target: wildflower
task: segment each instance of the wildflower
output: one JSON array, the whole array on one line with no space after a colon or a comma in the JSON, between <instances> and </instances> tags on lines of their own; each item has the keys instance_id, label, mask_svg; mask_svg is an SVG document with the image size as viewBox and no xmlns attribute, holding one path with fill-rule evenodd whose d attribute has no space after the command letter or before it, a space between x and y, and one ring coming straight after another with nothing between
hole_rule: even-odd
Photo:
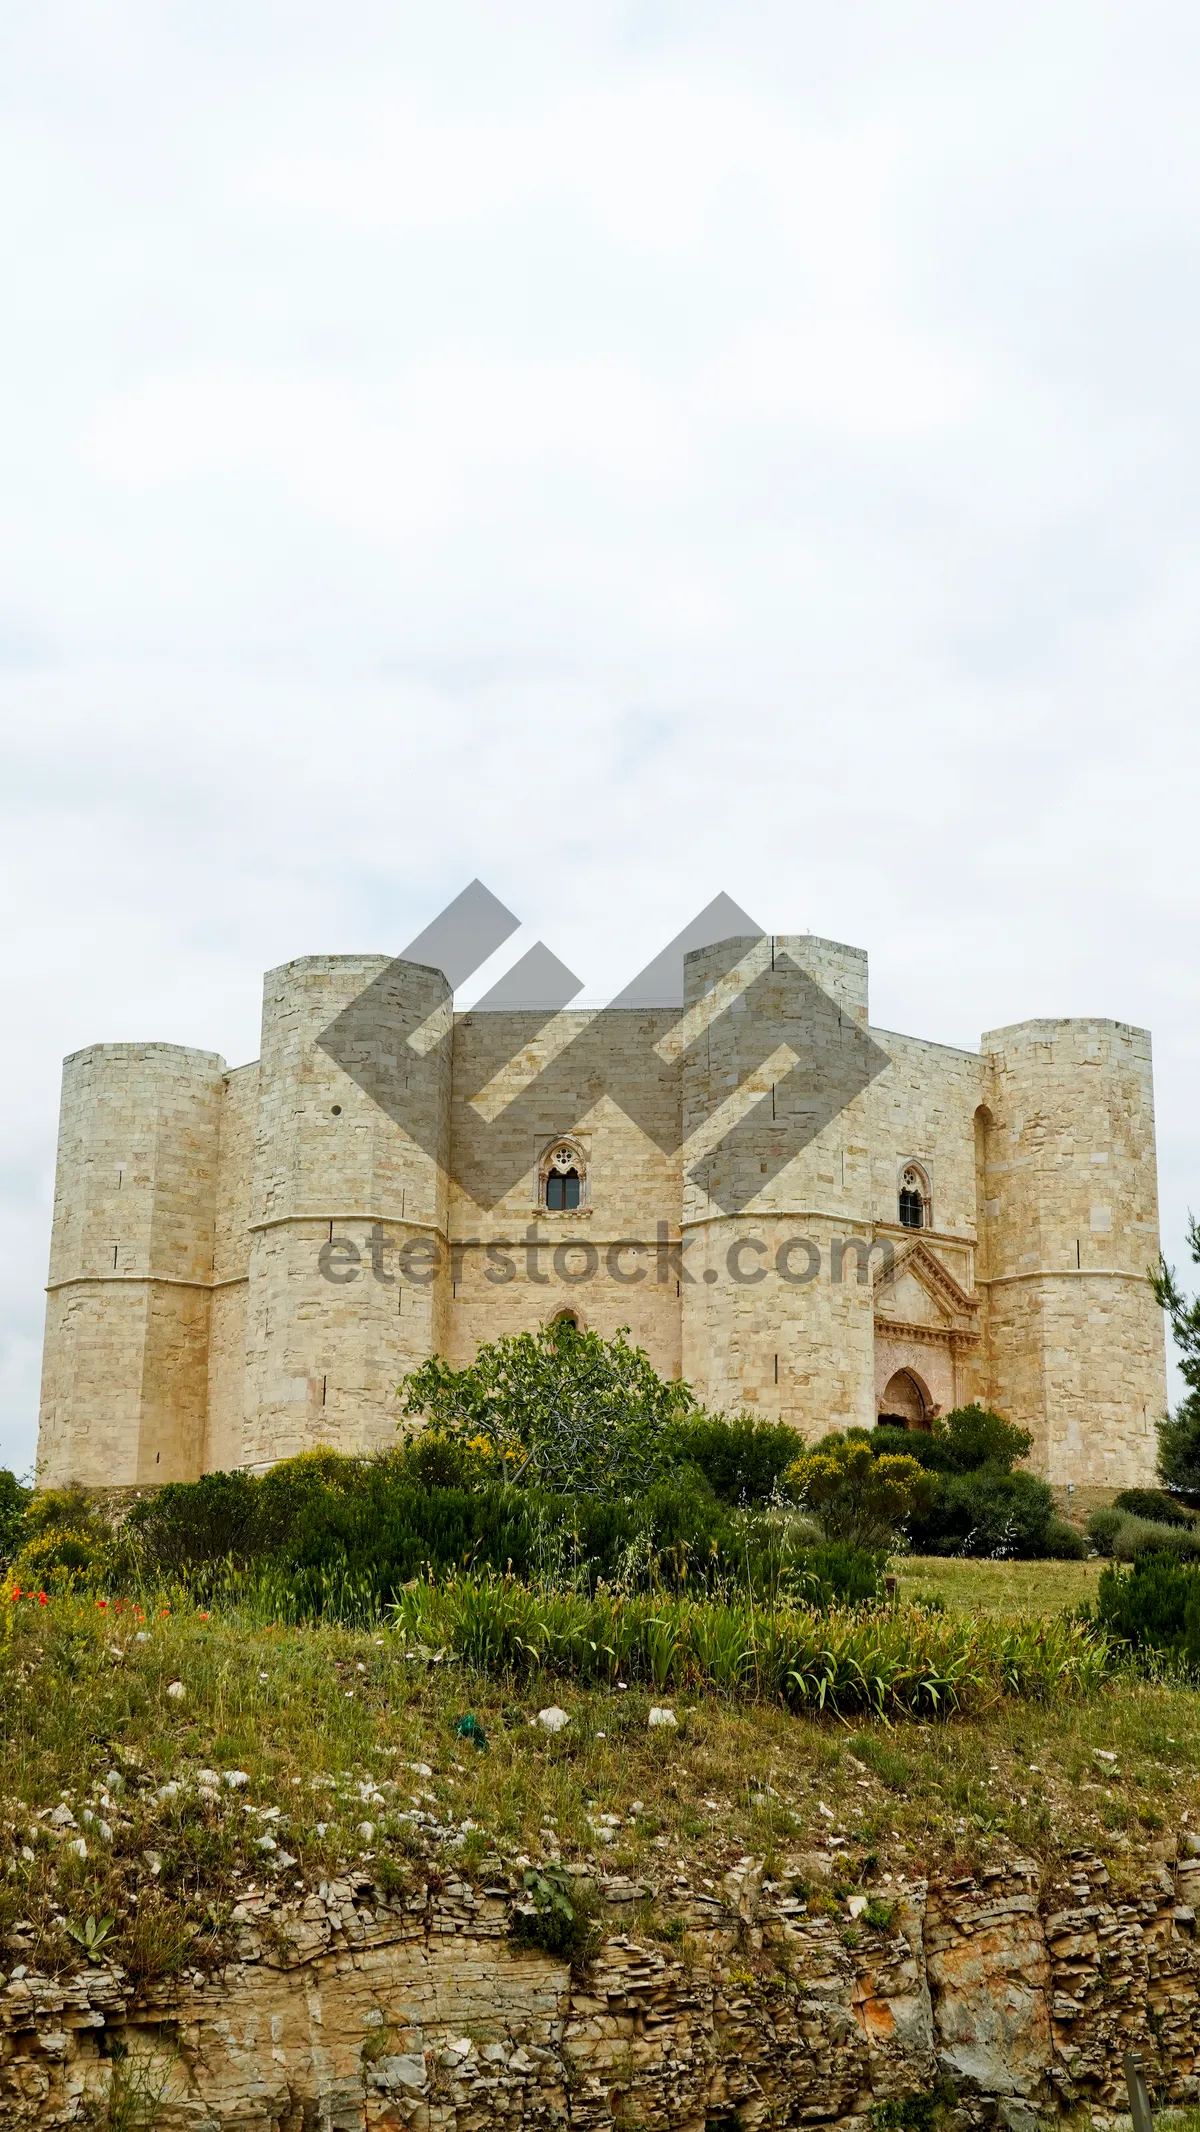
<instances>
[{"instance_id":1,"label":"wildflower","mask_svg":"<svg viewBox=\"0 0 1200 2132\"><path fill-rule=\"evenodd\" d=\"M18 1601L22 1595L20 1586L14 1584L10 1596L12 1602Z\"/></svg>"},{"instance_id":2,"label":"wildflower","mask_svg":"<svg viewBox=\"0 0 1200 2132\"><path fill-rule=\"evenodd\" d=\"M107 1610L108 1602L104 1599L98 1599L95 1604L99 1610Z\"/></svg>"},{"instance_id":3,"label":"wildflower","mask_svg":"<svg viewBox=\"0 0 1200 2132\"><path fill-rule=\"evenodd\" d=\"M169 1616L171 1610L167 1607L165 1607L160 1610L160 1618L164 1618Z\"/></svg>"},{"instance_id":4,"label":"wildflower","mask_svg":"<svg viewBox=\"0 0 1200 2132\"><path fill-rule=\"evenodd\" d=\"M201 1610L198 1618L203 1621L207 1621L209 1618L209 1614L207 1611Z\"/></svg>"},{"instance_id":5,"label":"wildflower","mask_svg":"<svg viewBox=\"0 0 1200 2132\"><path fill-rule=\"evenodd\" d=\"M37 1595L39 1605L45 1606L48 1603L47 1594L43 1591L39 1591Z\"/></svg>"}]
</instances>

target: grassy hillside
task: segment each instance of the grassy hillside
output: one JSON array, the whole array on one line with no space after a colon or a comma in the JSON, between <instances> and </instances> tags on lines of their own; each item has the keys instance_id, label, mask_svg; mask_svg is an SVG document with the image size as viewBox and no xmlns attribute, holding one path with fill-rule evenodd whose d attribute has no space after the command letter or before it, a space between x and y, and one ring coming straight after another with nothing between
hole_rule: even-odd
<instances>
[{"instance_id":1,"label":"grassy hillside","mask_svg":"<svg viewBox=\"0 0 1200 2132\"><path fill-rule=\"evenodd\" d=\"M1004 1848L1045 1853L1084 1842L1131 1861L1186 1820L1200 1828L1200 1696L1190 1688L1119 1679L1082 1700L1003 1700L967 1719L886 1724L789 1714L775 1704L575 1685L533 1674L517 1686L420 1653L394 1633L264 1626L196 1612L104 1607L87 1598L8 1607L0 1663L0 1785L10 1864L0 1901L9 1950L2 1966L78 1967L89 1917L133 1976L147 1978L218 1959L237 1897L267 1887L294 1894L363 1859L386 1890L417 1883L451 1859L470 1874L559 1855L654 1877L681 1859L703 1880L749 1853L804 1877L804 1853L839 1837L840 1879L810 1896L841 1913L852 1889L886 1904L889 1877ZM551 1736L535 1720L547 1704L561 1704L571 1722ZM671 1703L677 1728L649 1729L651 1700ZM486 1751L455 1729L469 1712ZM993 1565L971 1568L984 1585Z\"/></svg>"}]
</instances>

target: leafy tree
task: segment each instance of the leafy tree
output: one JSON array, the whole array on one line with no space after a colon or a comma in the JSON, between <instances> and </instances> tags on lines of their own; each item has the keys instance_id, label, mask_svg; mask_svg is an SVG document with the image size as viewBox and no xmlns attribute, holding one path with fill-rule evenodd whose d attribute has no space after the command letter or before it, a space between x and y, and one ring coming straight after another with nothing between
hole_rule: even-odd
<instances>
[{"instance_id":1,"label":"leafy tree","mask_svg":"<svg viewBox=\"0 0 1200 2132\"><path fill-rule=\"evenodd\" d=\"M887 1547L910 1514L933 1505L938 1483L913 1457L885 1453L877 1456L865 1431L852 1436L826 1438L820 1447L796 1459L788 1469L787 1480L794 1494L813 1514L828 1539L867 1549Z\"/></svg>"},{"instance_id":2,"label":"leafy tree","mask_svg":"<svg viewBox=\"0 0 1200 2132\"><path fill-rule=\"evenodd\" d=\"M24 1484L8 1469L0 1469L0 1562L8 1562L17 1551L24 1535L26 1513L32 1497L32 1490Z\"/></svg>"},{"instance_id":3,"label":"leafy tree","mask_svg":"<svg viewBox=\"0 0 1200 2132\"><path fill-rule=\"evenodd\" d=\"M1200 1492L1200 1295L1188 1301L1179 1285L1174 1269L1161 1257L1151 1276L1155 1297L1168 1316L1179 1355L1179 1368L1189 1391L1174 1413L1158 1423L1159 1448L1158 1471L1164 1486L1186 1492ZM1200 1266L1200 1228L1194 1215L1189 1215L1187 1234L1188 1247L1193 1261Z\"/></svg>"},{"instance_id":4,"label":"leafy tree","mask_svg":"<svg viewBox=\"0 0 1200 2132\"><path fill-rule=\"evenodd\" d=\"M506 1337L481 1347L472 1364L456 1372L436 1355L409 1375L400 1388L405 1418L424 1417L435 1433L471 1447L500 1474L564 1496L636 1496L671 1465L671 1427L699 1410L686 1384L660 1379L643 1350L629 1345L622 1330L610 1341L561 1320L535 1332Z\"/></svg>"}]
</instances>

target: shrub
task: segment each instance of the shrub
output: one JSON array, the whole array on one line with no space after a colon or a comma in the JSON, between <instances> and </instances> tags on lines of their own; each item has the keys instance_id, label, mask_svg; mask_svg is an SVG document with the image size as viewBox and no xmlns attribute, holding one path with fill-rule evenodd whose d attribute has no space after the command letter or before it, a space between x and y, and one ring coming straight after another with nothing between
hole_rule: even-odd
<instances>
[{"instance_id":1,"label":"shrub","mask_svg":"<svg viewBox=\"0 0 1200 2132\"><path fill-rule=\"evenodd\" d=\"M553 1864L542 1868L527 1868L524 1874L523 1898L512 1914L511 1935L521 1943L532 1945L568 1961L574 1969L584 1968L603 1943L599 1896L588 1880L574 1877L567 1868Z\"/></svg>"},{"instance_id":2,"label":"shrub","mask_svg":"<svg viewBox=\"0 0 1200 2132\"><path fill-rule=\"evenodd\" d=\"M870 1441L879 1454L912 1456L930 1471L946 1475L957 1475L989 1469L1008 1473L1032 1449L1032 1434L1005 1421L999 1414L976 1403L953 1410L935 1422L930 1430L907 1430L884 1423L871 1432Z\"/></svg>"},{"instance_id":3,"label":"shrub","mask_svg":"<svg viewBox=\"0 0 1200 2132\"><path fill-rule=\"evenodd\" d=\"M1096 1551L1103 1556L1112 1556L1114 1538L1125 1521L1126 1513L1111 1505L1092 1512L1088 1519L1086 1529L1087 1536Z\"/></svg>"},{"instance_id":4,"label":"shrub","mask_svg":"<svg viewBox=\"0 0 1200 2132\"><path fill-rule=\"evenodd\" d=\"M160 1573L181 1573L197 1565L220 1559L248 1560L255 1552L259 1484L245 1472L214 1472L193 1483L170 1483L134 1504L125 1523Z\"/></svg>"},{"instance_id":5,"label":"shrub","mask_svg":"<svg viewBox=\"0 0 1200 2132\"><path fill-rule=\"evenodd\" d=\"M910 1546L919 1553L999 1558L1082 1559L1088 1551L1083 1538L1055 1513L1052 1491L1039 1477L1013 1466L1031 1448L1032 1436L990 1409L974 1404L952 1411L928 1433L881 1426L871 1432L871 1445L881 1457L894 1455L901 1447L936 1478L932 1500L914 1505L906 1526Z\"/></svg>"},{"instance_id":6,"label":"shrub","mask_svg":"<svg viewBox=\"0 0 1200 2132\"><path fill-rule=\"evenodd\" d=\"M0 1563L7 1563L18 1550L24 1534L26 1515L33 1491L21 1483L9 1469L0 1469Z\"/></svg>"},{"instance_id":7,"label":"shrub","mask_svg":"<svg viewBox=\"0 0 1200 2132\"><path fill-rule=\"evenodd\" d=\"M610 1341L558 1320L534 1333L525 1333L483 1345L470 1365L456 1372L436 1355L407 1377L400 1389L405 1417L424 1417L438 1433L490 1452L513 1476L563 1496L591 1495L608 1497L638 1494L671 1465L671 1428L698 1410L690 1389L680 1381L666 1382L657 1375L643 1350L629 1345L621 1331Z\"/></svg>"},{"instance_id":8,"label":"shrub","mask_svg":"<svg viewBox=\"0 0 1200 2132\"><path fill-rule=\"evenodd\" d=\"M1095 1608L1096 1620L1106 1632L1139 1650L1167 1654L1194 1667L1200 1666L1200 1568L1166 1551L1142 1556L1128 1570L1112 1566L1101 1572Z\"/></svg>"},{"instance_id":9,"label":"shrub","mask_svg":"<svg viewBox=\"0 0 1200 2132\"><path fill-rule=\"evenodd\" d=\"M741 1416L733 1418L701 1412L678 1423L670 1432L669 1449L673 1464L694 1466L704 1475L718 1500L731 1506L765 1502L774 1495L788 1466L804 1451L804 1439L798 1431L783 1423L770 1423Z\"/></svg>"},{"instance_id":10,"label":"shrub","mask_svg":"<svg viewBox=\"0 0 1200 2132\"><path fill-rule=\"evenodd\" d=\"M1031 1473L985 1469L941 1477L932 1505L909 1516L907 1529L911 1546L917 1553L997 1558L1037 1558L1080 1559L1088 1553L1083 1537L1056 1516L1051 1488Z\"/></svg>"},{"instance_id":11,"label":"shrub","mask_svg":"<svg viewBox=\"0 0 1200 2132\"><path fill-rule=\"evenodd\" d=\"M937 1485L914 1458L875 1453L864 1433L853 1437L827 1438L824 1445L794 1461L787 1471L788 1484L797 1498L811 1510L828 1539L866 1548L887 1547L909 1514L932 1506Z\"/></svg>"},{"instance_id":12,"label":"shrub","mask_svg":"<svg viewBox=\"0 0 1200 2132\"><path fill-rule=\"evenodd\" d=\"M1126 1512L1137 1518L1175 1527L1191 1527L1193 1522L1191 1515L1184 1505L1164 1490L1145 1488L1131 1488L1121 1492L1115 1497L1113 1507L1117 1511Z\"/></svg>"},{"instance_id":13,"label":"shrub","mask_svg":"<svg viewBox=\"0 0 1200 2132\"><path fill-rule=\"evenodd\" d=\"M25 1588L43 1588L56 1592L66 1592L76 1588L91 1588L108 1580L113 1565L110 1541L84 1528L52 1526L27 1541L11 1566L13 1583Z\"/></svg>"},{"instance_id":14,"label":"shrub","mask_svg":"<svg viewBox=\"0 0 1200 2132\"><path fill-rule=\"evenodd\" d=\"M822 1607L868 1605L880 1598L887 1552L854 1547L840 1542L831 1543L808 1549L799 1554L792 1588L809 1603Z\"/></svg>"},{"instance_id":15,"label":"shrub","mask_svg":"<svg viewBox=\"0 0 1200 2132\"><path fill-rule=\"evenodd\" d=\"M1111 1550L1113 1557L1120 1561L1135 1561L1152 1554L1168 1554L1182 1560L1200 1560L1200 1535L1194 1529L1169 1526L1152 1520L1125 1515L1113 1536Z\"/></svg>"},{"instance_id":16,"label":"shrub","mask_svg":"<svg viewBox=\"0 0 1200 2132\"><path fill-rule=\"evenodd\" d=\"M131 1547L123 1532L114 1530L112 1522L91 1495L80 1486L35 1492L25 1510L22 1545L10 1568L13 1581L25 1588L42 1587L61 1592L79 1588L95 1589L132 1573Z\"/></svg>"}]
</instances>

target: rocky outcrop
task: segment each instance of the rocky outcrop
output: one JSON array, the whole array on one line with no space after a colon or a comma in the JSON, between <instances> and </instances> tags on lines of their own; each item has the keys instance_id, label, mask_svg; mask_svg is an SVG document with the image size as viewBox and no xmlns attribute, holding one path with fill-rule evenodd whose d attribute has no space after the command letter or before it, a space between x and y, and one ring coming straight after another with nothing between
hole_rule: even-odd
<instances>
[{"instance_id":1,"label":"rocky outcrop","mask_svg":"<svg viewBox=\"0 0 1200 2132\"><path fill-rule=\"evenodd\" d=\"M1020 2132L1041 2116L1085 2101L1098 2118L1124 2107L1121 2053L1140 2048L1153 2092L1176 2105L1200 2098L1200 1957L1194 1935L1200 1856L1150 1860L1132 1886L1116 1890L1099 1858L1080 1853L1052 1872L1018 1858L969 1876L900 1885L852 1922L832 1901L807 1903L747 1861L716 1886L604 1881L608 1935L583 1975L509 1938L514 1885L497 1871L482 1889L450 1878L387 1903L367 1876L330 1883L291 1910L264 1895L235 1911L236 1957L218 1975L193 1972L134 1997L119 1973L97 1967L65 1980L13 1973L0 1993L0 2126L51 2132L71 2124L125 2122L189 2132L489 2132L492 2127L635 2127L701 2132L861 2120L874 2104L926 2093L941 2080L961 2126L996 2124Z\"/></svg>"}]
</instances>

